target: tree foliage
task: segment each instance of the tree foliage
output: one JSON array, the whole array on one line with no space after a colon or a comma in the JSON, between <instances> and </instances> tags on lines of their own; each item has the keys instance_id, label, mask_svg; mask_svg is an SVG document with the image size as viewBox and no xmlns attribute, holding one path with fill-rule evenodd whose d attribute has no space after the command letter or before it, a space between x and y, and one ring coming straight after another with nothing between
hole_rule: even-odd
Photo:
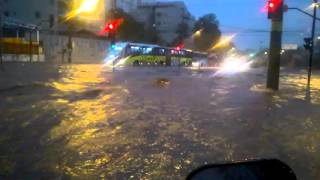
<instances>
[{"instance_id":1,"label":"tree foliage","mask_svg":"<svg viewBox=\"0 0 320 180\"><path fill-rule=\"evenodd\" d=\"M201 17L196 21L193 31L194 32L201 30L201 34L197 36L194 36L194 48L195 50L204 51L208 51L214 44L218 42L221 36L221 32L219 29L219 23L215 15L216 14L208 14Z\"/></svg>"},{"instance_id":2,"label":"tree foliage","mask_svg":"<svg viewBox=\"0 0 320 180\"><path fill-rule=\"evenodd\" d=\"M189 32L190 27L189 26L186 22L181 22L178 26L176 31L177 35L177 36L172 43L172 45L174 45L175 46L180 44L183 43L184 39L188 37L190 35Z\"/></svg>"},{"instance_id":3,"label":"tree foliage","mask_svg":"<svg viewBox=\"0 0 320 180\"><path fill-rule=\"evenodd\" d=\"M151 31L146 29L144 24L136 21L134 18L122 10L120 9L115 9L117 10L110 11L107 15L107 20L122 18L124 19L123 23L120 25L116 32L116 34L117 40L126 41L136 42L153 43L155 42L153 42L156 36L158 39L156 32Z\"/></svg>"}]
</instances>

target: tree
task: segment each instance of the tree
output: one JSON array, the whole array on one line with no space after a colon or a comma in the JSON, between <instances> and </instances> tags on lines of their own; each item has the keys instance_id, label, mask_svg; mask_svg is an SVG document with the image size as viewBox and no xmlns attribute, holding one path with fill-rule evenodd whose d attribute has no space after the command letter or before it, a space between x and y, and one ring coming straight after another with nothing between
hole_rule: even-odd
<instances>
[{"instance_id":1,"label":"tree","mask_svg":"<svg viewBox=\"0 0 320 180\"><path fill-rule=\"evenodd\" d=\"M193 31L194 33L199 30L201 30L201 34L197 35L194 36L194 49L200 51L208 51L214 44L218 42L221 36L221 32L219 29L219 23L215 15L216 14L208 14L199 18L196 22Z\"/></svg>"},{"instance_id":2,"label":"tree","mask_svg":"<svg viewBox=\"0 0 320 180\"><path fill-rule=\"evenodd\" d=\"M145 25L142 23L138 22L131 16L120 9L116 9L116 10L109 11L107 15L107 19L110 19L108 20L123 18L124 20L117 30L116 33L117 40L126 41L136 42L153 43L153 40L155 36L157 36L156 32L154 32L150 30L145 29Z\"/></svg>"},{"instance_id":3,"label":"tree","mask_svg":"<svg viewBox=\"0 0 320 180\"><path fill-rule=\"evenodd\" d=\"M185 22L181 22L178 26L176 31L177 35L177 36L172 43L172 45L174 45L175 46L180 44L183 43L184 39L188 37L189 35L189 25Z\"/></svg>"}]
</instances>

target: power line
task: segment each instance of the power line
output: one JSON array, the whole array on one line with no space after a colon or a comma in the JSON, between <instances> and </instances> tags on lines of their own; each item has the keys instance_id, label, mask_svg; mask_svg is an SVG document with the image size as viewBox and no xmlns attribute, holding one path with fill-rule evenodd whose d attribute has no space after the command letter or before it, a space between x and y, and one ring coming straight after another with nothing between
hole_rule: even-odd
<instances>
[{"instance_id":1,"label":"power line","mask_svg":"<svg viewBox=\"0 0 320 180\"><path fill-rule=\"evenodd\" d=\"M243 31L227 30L222 30L222 32L227 33L269 33L272 31L264 30L251 30ZM293 33L302 34L307 32L301 31L291 31L287 30L289 31L281 31L284 33Z\"/></svg>"},{"instance_id":2,"label":"power line","mask_svg":"<svg viewBox=\"0 0 320 180\"><path fill-rule=\"evenodd\" d=\"M250 28L240 27L225 25L221 25L219 26L223 28L221 29L226 29L228 30L223 30L221 31L225 31L242 32L270 32L270 30L262 29L258 29ZM285 30L282 32L289 32L300 33L304 33L305 31L305 29L295 29L291 30Z\"/></svg>"}]
</instances>

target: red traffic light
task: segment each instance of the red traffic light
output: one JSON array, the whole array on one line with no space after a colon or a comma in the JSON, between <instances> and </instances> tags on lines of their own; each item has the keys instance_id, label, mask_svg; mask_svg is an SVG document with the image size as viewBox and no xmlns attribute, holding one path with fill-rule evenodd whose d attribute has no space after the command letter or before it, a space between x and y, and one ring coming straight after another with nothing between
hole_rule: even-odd
<instances>
[{"instance_id":1,"label":"red traffic light","mask_svg":"<svg viewBox=\"0 0 320 180\"><path fill-rule=\"evenodd\" d=\"M175 49L175 50L179 51L183 49L184 48L184 44L182 44L178 45Z\"/></svg>"},{"instance_id":2,"label":"red traffic light","mask_svg":"<svg viewBox=\"0 0 320 180\"><path fill-rule=\"evenodd\" d=\"M118 19L116 19L108 22L100 32L98 32L98 35L105 35L107 33L114 33L121 24L123 23L124 19L122 18Z\"/></svg>"},{"instance_id":3,"label":"red traffic light","mask_svg":"<svg viewBox=\"0 0 320 180\"><path fill-rule=\"evenodd\" d=\"M269 0L267 5L268 9L268 18L271 19L282 19L283 9L283 0Z\"/></svg>"},{"instance_id":4,"label":"red traffic light","mask_svg":"<svg viewBox=\"0 0 320 180\"><path fill-rule=\"evenodd\" d=\"M270 8L274 8L275 6L276 5L272 2L269 2L268 7Z\"/></svg>"},{"instance_id":5,"label":"red traffic light","mask_svg":"<svg viewBox=\"0 0 320 180\"><path fill-rule=\"evenodd\" d=\"M114 24L108 24L108 28L109 30L113 30L114 28Z\"/></svg>"}]
</instances>

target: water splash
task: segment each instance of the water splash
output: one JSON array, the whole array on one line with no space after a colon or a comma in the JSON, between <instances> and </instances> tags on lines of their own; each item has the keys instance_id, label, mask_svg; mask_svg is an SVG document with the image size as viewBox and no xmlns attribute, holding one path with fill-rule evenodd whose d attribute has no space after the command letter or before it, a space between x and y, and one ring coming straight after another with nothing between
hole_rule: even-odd
<instances>
[{"instance_id":1,"label":"water splash","mask_svg":"<svg viewBox=\"0 0 320 180\"><path fill-rule=\"evenodd\" d=\"M252 62L253 61L248 60L248 58L244 56L236 56L232 55L234 56L229 56L225 58L218 69L220 69L216 72L215 72L213 76L224 75L230 75L248 71L250 69Z\"/></svg>"}]
</instances>

